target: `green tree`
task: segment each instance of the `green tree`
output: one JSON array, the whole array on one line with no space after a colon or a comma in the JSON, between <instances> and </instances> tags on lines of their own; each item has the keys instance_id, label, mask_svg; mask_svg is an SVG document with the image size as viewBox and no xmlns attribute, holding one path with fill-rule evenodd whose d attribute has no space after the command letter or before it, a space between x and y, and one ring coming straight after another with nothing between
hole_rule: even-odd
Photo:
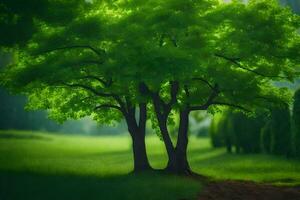
<instances>
[{"instance_id":1,"label":"green tree","mask_svg":"<svg viewBox=\"0 0 300 200\"><path fill-rule=\"evenodd\" d=\"M215 147L220 147L224 146L224 139L222 134L222 130L221 130L219 125L221 120L222 115L218 114L219 115L215 114L211 122L209 130L209 134L211 139L212 146Z\"/></svg>"},{"instance_id":2,"label":"green tree","mask_svg":"<svg viewBox=\"0 0 300 200\"><path fill-rule=\"evenodd\" d=\"M283 155L290 156L292 152L291 122L291 118L289 106L285 105L284 107L280 108L272 109L271 116L271 153L278 155Z\"/></svg>"},{"instance_id":3,"label":"green tree","mask_svg":"<svg viewBox=\"0 0 300 200\"><path fill-rule=\"evenodd\" d=\"M234 146L237 153L256 153L260 152L260 133L263 126L265 122L265 117L261 114L257 114L254 116L248 116L241 112L236 112L231 109L227 109L222 112L221 118L217 124L213 124L218 128L213 129L217 130L215 134L214 139L218 138L219 141L223 141L223 146L225 145L229 153L231 153Z\"/></svg>"},{"instance_id":4,"label":"green tree","mask_svg":"<svg viewBox=\"0 0 300 200\"><path fill-rule=\"evenodd\" d=\"M228 110L226 110L219 114L214 115L214 117L211 123L210 130L210 134L212 143L214 147L217 147L226 146L227 150L227 152L231 153L232 151L232 146L234 145L233 140L234 142L233 133L234 133L232 119L232 113Z\"/></svg>"},{"instance_id":5,"label":"green tree","mask_svg":"<svg viewBox=\"0 0 300 200\"><path fill-rule=\"evenodd\" d=\"M113 25L105 21L104 16L108 19L109 15L105 16L95 13L90 4L83 1L47 1L42 16L36 15L32 25L35 31L29 35L25 35L22 41L11 39L18 46L15 63L6 67L2 73L2 84L13 93L23 94L29 97L27 108L34 110L47 109L51 118L61 122L71 119L78 119L87 116L91 116L100 123L113 123L125 117L132 140L134 157L134 170L138 171L150 169L145 146L145 131L147 116L147 103L137 95L140 86L130 82L131 77L118 73L118 68L110 68L111 64L109 59L110 53L105 46L110 44L103 39L110 30L102 30L103 25L109 27ZM12 7L19 7L25 4L5 2ZM68 15L69 11L76 14L69 16L65 19L61 19L61 16ZM31 1L33 11L35 6L40 4L35 1ZM20 9L11 13L16 15L24 11ZM68 25L63 25L68 19ZM138 118L135 116L138 111ZM63 10L65 6L69 8ZM17 24L16 27L22 26Z\"/></svg>"},{"instance_id":6,"label":"green tree","mask_svg":"<svg viewBox=\"0 0 300 200\"><path fill-rule=\"evenodd\" d=\"M236 1L227 5L217 0L187 1L175 0L143 1L139 0L127 1L111 1L95 0L88 6L82 6L76 10L76 15L70 23L62 25L48 22L42 18L34 20L35 26L38 29L26 46L19 50L17 64L6 69L1 83L12 91L24 93L30 96L30 108L50 109L52 117L62 121L68 118L79 118L91 114L98 122L110 122L125 117L130 133L137 132L141 133L132 135L144 138L144 126L146 119L147 103L152 102L149 115L165 145L169 158L167 170L176 173L191 174L187 156L189 115L194 110L208 110L213 113L217 111L219 106L228 106L245 111L253 111L257 107L263 107L270 102L276 104L289 101L290 96L287 89L273 87L273 80L293 80L297 74L295 67L299 62L300 45L298 31L300 19L289 10L281 8L276 1L254 0L246 5ZM172 122L175 113L179 115L179 125L176 144L172 142L168 128L168 122ZM145 159L144 142L134 147L134 152L140 152ZM140 117L135 118L135 107L140 107Z\"/></svg>"},{"instance_id":7,"label":"green tree","mask_svg":"<svg viewBox=\"0 0 300 200\"><path fill-rule=\"evenodd\" d=\"M267 121L263 128L261 130L261 147L262 151L263 151L267 153L271 153L271 133L272 135L271 128L271 121Z\"/></svg>"},{"instance_id":8,"label":"green tree","mask_svg":"<svg viewBox=\"0 0 300 200\"><path fill-rule=\"evenodd\" d=\"M298 89L295 93L294 98L293 113L294 131L293 139L294 143L294 148L296 156L300 157L300 90Z\"/></svg>"},{"instance_id":9,"label":"green tree","mask_svg":"<svg viewBox=\"0 0 300 200\"><path fill-rule=\"evenodd\" d=\"M214 113L218 106L227 106L246 111L253 111L258 107L266 108L268 104L276 105L290 101L290 95L287 89L273 87L273 81L280 80L293 80L297 74L295 66L299 63L299 55L295 51L299 46L299 35L297 31L299 24L299 17L293 14L290 10L281 8L276 1L264 1L254 0L245 5L236 1L229 4L218 4L214 1L208 1L197 4L189 1L184 2L172 1L167 1L158 7L160 12L160 23L155 23L156 32L160 32L160 48L168 52L167 56L159 52L153 55L160 55L160 66L165 66L155 80L159 80L160 75L164 75L165 80L161 81L160 88L148 88L148 93L152 100L157 118L158 124L168 153L169 159L167 170L179 173L190 174L190 169L187 158L188 126L189 114L196 110L207 110ZM172 109L176 110L179 114L180 118L177 143L173 144L169 137L167 122ZM143 18L146 22L151 19L151 15ZM149 13L146 9L142 13ZM173 66L172 71L167 68ZM146 85L153 85L146 81ZM180 18L176 18L179 12ZM153 24L150 20L147 24ZM157 12L152 14L156 16Z\"/></svg>"},{"instance_id":10,"label":"green tree","mask_svg":"<svg viewBox=\"0 0 300 200\"><path fill-rule=\"evenodd\" d=\"M232 131L234 134L236 149L239 149L241 152L246 153L259 153L261 149L260 136L261 129L262 129L264 125L266 120L262 114L258 114L255 116L248 116L242 113L234 113L232 119L233 129Z\"/></svg>"}]
</instances>

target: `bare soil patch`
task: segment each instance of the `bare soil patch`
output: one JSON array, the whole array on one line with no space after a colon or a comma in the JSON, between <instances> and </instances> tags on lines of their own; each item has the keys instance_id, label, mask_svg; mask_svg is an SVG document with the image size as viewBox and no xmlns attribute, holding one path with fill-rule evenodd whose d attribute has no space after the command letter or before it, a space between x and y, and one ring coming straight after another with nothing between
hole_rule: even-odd
<instances>
[{"instance_id":1,"label":"bare soil patch","mask_svg":"<svg viewBox=\"0 0 300 200\"><path fill-rule=\"evenodd\" d=\"M300 200L300 187L282 187L256 183L243 181L223 181L219 182L209 182L204 189L197 200Z\"/></svg>"}]
</instances>

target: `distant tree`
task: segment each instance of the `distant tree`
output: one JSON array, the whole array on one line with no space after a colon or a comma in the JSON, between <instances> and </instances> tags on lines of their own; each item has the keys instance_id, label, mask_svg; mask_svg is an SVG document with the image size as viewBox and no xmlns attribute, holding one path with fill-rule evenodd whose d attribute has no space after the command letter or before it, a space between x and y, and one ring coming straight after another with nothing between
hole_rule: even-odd
<instances>
[{"instance_id":1,"label":"distant tree","mask_svg":"<svg viewBox=\"0 0 300 200\"><path fill-rule=\"evenodd\" d=\"M241 112L234 112L228 109L222 113L221 120L217 121L220 123L214 125L218 131L215 135L218 136L220 141L223 141L223 146L226 146L228 152L231 153L234 146L237 153L256 153L260 152L260 133L263 126L265 122L264 116L260 115L252 116L250 117Z\"/></svg>"},{"instance_id":2,"label":"distant tree","mask_svg":"<svg viewBox=\"0 0 300 200\"><path fill-rule=\"evenodd\" d=\"M271 128L271 121L267 121L263 128L261 130L261 141L260 139L261 147L262 151L267 153L271 153L271 133L272 135Z\"/></svg>"},{"instance_id":3,"label":"distant tree","mask_svg":"<svg viewBox=\"0 0 300 200\"><path fill-rule=\"evenodd\" d=\"M214 147L220 147L224 146L224 136L222 130L222 126L220 126L222 119L222 115L218 114L220 115L215 115L212 120L211 123L209 130L209 134L211 139L212 145Z\"/></svg>"},{"instance_id":4,"label":"distant tree","mask_svg":"<svg viewBox=\"0 0 300 200\"><path fill-rule=\"evenodd\" d=\"M297 157L300 157L300 89L298 89L295 93L294 97L293 114L294 129L294 133L293 137L294 147L295 153Z\"/></svg>"},{"instance_id":5,"label":"distant tree","mask_svg":"<svg viewBox=\"0 0 300 200\"><path fill-rule=\"evenodd\" d=\"M292 147L291 126L291 117L289 107L288 105L283 106L285 107L273 109L271 115L271 145L270 150L271 148L271 153L278 155L283 155L290 156L292 152Z\"/></svg>"},{"instance_id":6,"label":"distant tree","mask_svg":"<svg viewBox=\"0 0 300 200\"><path fill-rule=\"evenodd\" d=\"M10 96L4 91L0 89L0 97L1 101L0 108L0 129L8 129L31 130L39 130L56 131L59 129L59 125L47 119L45 111L31 112L25 112L24 107L26 102L26 98L22 96Z\"/></svg>"},{"instance_id":7,"label":"distant tree","mask_svg":"<svg viewBox=\"0 0 300 200\"><path fill-rule=\"evenodd\" d=\"M235 113L233 119L233 124L235 134L237 150L239 147L243 153L259 153L261 149L260 146L260 133L265 123L265 120L263 115L252 116L250 117L242 113Z\"/></svg>"}]
</instances>

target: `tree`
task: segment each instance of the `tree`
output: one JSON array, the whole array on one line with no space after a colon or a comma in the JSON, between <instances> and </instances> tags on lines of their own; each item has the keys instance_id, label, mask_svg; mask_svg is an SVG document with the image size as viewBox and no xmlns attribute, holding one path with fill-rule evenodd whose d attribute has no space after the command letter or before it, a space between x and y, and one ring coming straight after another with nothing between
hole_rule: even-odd
<instances>
[{"instance_id":1,"label":"tree","mask_svg":"<svg viewBox=\"0 0 300 200\"><path fill-rule=\"evenodd\" d=\"M251 1L246 5L235 1L229 4L218 4L213 1L206 1L198 4L193 2L166 1L163 5L158 6L159 15L155 12L153 15L163 16L153 27L158 27L154 32L160 33L160 46L162 50L152 54L159 55L160 63L165 68L160 70L159 79L161 74L165 74L165 80L160 81L162 87L152 89L148 87L148 93L152 100L157 118L158 124L168 153L169 159L167 170L174 172L187 174L191 173L187 158L188 130L189 113L196 110L208 110L214 112L217 106L227 106L248 112L253 111L257 107L264 107L268 104L277 105L289 102L290 95L287 89L274 87L272 82L278 80L293 80L297 74L295 67L299 61L299 56L294 50L299 48L299 35L297 31L299 25L298 16L292 14L290 10L283 9L274 1ZM174 146L168 134L167 121L172 109L179 113L180 119L177 142ZM143 18L147 23L147 27L151 24L152 15ZM168 66L173 66L172 70L168 70ZM161 53L167 50L167 55ZM143 9L143 13L150 13ZM146 81L146 85L153 85Z\"/></svg>"},{"instance_id":2,"label":"tree","mask_svg":"<svg viewBox=\"0 0 300 200\"><path fill-rule=\"evenodd\" d=\"M213 128L218 130L215 137L218 136L219 140L224 141L223 147L225 145L227 149L227 152L231 153L234 146L237 154L241 152L248 153L256 153L260 152L260 133L262 128L266 121L264 115L266 114L258 114L258 113L254 116L248 116L241 112L235 112L231 109L227 109L222 112L222 116L218 123L213 125L218 127L217 128Z\"/></svg>"},{"instance_id":3,"label":"tree","mask_svg":"<svg viewBox=\"0 0 300 200\"><path fill-rule=\"evenodd\" d=\"M42 111L36 112L27 112L23 109L26 102L26 98L21 96L12 96L8 95L4 90L0 90L0 97L1 101L0 110L1 115L0 118L0 129L9 129L36 130L59 131L59 125L47 119L46 113Z\"/></svg>"},{"instance_id":4,"label":"tree","mask_svg":"<svg viewBox=\"0 0 300 200\"><path fill-rule=\"evenodd\" d=\"M256 116L248 116L242 113L233 113L232 116L233 132L235 140L234 144L236 145L237 152L241 151L244 153L259 153L261 150L260 136L261 130L263 127L265 123L265 116L264 118L265 113L261 114L256 114Z\"/></svg>"},{"instance_id":5,"label":"tree","mask_svg":"<svg viewBox=\"0 0 300 200\"><path fill-rule=\"evenodd\" d=\"M294 99L293 114L294 130L294 134L293 139L294 143L295 155L299 157L300 155L300 91L299 89L295 92Z\"/></svg>"},{"instance_id":6,"label":"tree","mask_svg":"<svg viewBox=\"0 0 300 200\"><path fill-rule=\"evenodd\" d=\"M213 146L216 147L226 146L228 154L232 152L232 148L234 144L234 133L232 119L232 114L230 111L226 110L227 111L224 111L220 114L216 114L213 119L211 123L210 132L210 134Z\"/></svg>"},{"instance_id":7,"label":"tree","mask_svg":"<svg viewBox=\"0 0 300 200\"><path fill-rule=\"evenodd\" d=\"M209 133L211 140L213 148L214 147L219 147L224 146L224 140L222 132L222 129L220 127L220 122L222 119L222 115L218 114L215 114L213 118L210 125Z\"/></svg>"},{"instance_id":8,"label":"tree","mask_svg":"<svg viewBox=\"0 0 300 200\"><path fill-rule=\"evenodd\" d=\"M281 108L273 109L271 113L271 144L270 149L271 147L271 153L278 155L283 155L290 156L292 152L291 122L291 118L289 106L285 104L285 106Z\"/></svg>"},{"instance_id":9,"label":"tree","mask_svg":"<svg viewBox=\"0 0 300 200\"><path fill-rule=\"evenodd\" d=\"M263 151L267 153L271 153L271 133L272 135L271 130L271 121L267 121L263 128L261 130L261 147L262 151Z\"/></svg>"},{"instance_id":10,"label":"tree","mask_svg":"<svg viewBox=\"0 0 300 200\"><path fill-rule=\"evenodd\" d=\"M106 70L103 62L108 62L103 36L108 33L102 31L103 17L93 13L92 6L84 1L46 1L45 12L42 16L35 14L35 20L31 23L35 31L30 35L26 35L23 41L13 41L19 46L16 54L17 62L5 68L1 75L2 79L1 84L14 93L23 94L29 97L28 108L33 110L44 109L48 109L50 117L60 122L64 121L71 118L76 119L82 118L86 116L91 116L100 123L112 123L120 120L123 116L127 123L129 132L132 138L134 158L134 171L140 171L150 169L145 146L145 131L147 116L147 104L142 100L137 101L139 87L133 83L131 84L126 77L122 79L123 74L120 75L116 73L117 68ZM63 25L66 19L56 18L54 16L68 15L69 11L74 14L67 17L69 24ZM12 7L17 6L16 11L10 14L14 14L19 15L18 11L23 12L17 9L21 4L4 2ZM39 3L32 1L32 8ZM138 120L136 117L136 107L138 107L138 116ZM66 11L62 10L65 6L69 7ZM90 12L91 16L85 15ZM22 25L15 24L18 27Z\"/></svg>"},{"instance_id":11,"label":"tree","mask_svg":"<svg viewBox=\"0 0 300 200\"><path fill-rule=\"evenodd\" d=\"M177 0L145 1L136 0L130 1L112 1L94 0L89 7L80 7L74 20L67 25L56 25L42 20L35 20L38 31L19 55L19 62L15 66L8 68L4 74L3 84L12 90L30 95L32 108L50 108L52 117L62 120L90 115L100 122L108 122L125 117L130 132L141 132L144 128L147 104L152 108L148 113L165 144L169 160L166 170L174 173L191 174L187 155L189 114L197 110L208 110L213 113L221 106L231 107L248 112L267 104L278 104L289 101L289 92L285 88L278 89L271 84L276 80L293 80L297 74L295 67L299 62L299 17L278 6L277 1L255 0L246 5L236 1L225 5L218 0L186 1ZM167 125L177 113L180 117L176 145L172 142ZM135 118L135 109L138 105L140 113L139 124ZM120 115L111 109L120 110ZM145 149L138 145L140 149Z\"/></svg>"}]
</instances>

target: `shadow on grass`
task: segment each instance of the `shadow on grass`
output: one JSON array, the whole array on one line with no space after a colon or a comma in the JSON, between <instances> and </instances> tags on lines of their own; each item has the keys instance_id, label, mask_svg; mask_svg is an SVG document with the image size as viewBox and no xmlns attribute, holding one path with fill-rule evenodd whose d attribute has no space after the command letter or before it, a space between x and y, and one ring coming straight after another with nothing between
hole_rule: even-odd
<instances>
[{"instance_id":1,"label":"shadow on grass","mask_svg":"<svg viewBox=\"0 0 300 200\"><path fill-rule=\"evenodd\" d=\"M87 199L92 200L96 199L111 200L126 200L143 199L160 200L195 199L200 189L200 183L190 179L159 174L153 172L144 174L134 175L134 174L110 177L88 177L72 176L46 175L27 173L4 172L0 172L0 199L7 200L82 200Z\"/></svg>"},{"instance_id":2,"label":"shadow on grass","mask_svg":"<svg viewBox=\"0 0 300 200\"><path fill-rule=\"evenodd\" d=\"M51 138L46 137L38 135L22 134L5 133L4 133L1 133L0 135L0 139L28 139L32 140L30 139L37 140L51 140Z\"/></svg>"},{"instance_id":3,"label":"shadow on grass","mask_svg":"<svg viewBox=\"0 0 300 200\"><path fill-rule=\"evenodd\" d=\"M273 184L281 184L293 186L300 186L300 177L298 173L299 169L299 165L298 161L294 160L289 160L283 157L272 156L268 155L260 154L248 154L250 155L232 154L226 153L226 151L219 151L218 150L208 151L204 152L210 156L203 155L198 157L196 156L196 152L194 152L194 159L191 159L191 165L195 168L198 173L203 173L208 176L212 178L244 180L250 180Z\"/></svg>"}]
</instances>

